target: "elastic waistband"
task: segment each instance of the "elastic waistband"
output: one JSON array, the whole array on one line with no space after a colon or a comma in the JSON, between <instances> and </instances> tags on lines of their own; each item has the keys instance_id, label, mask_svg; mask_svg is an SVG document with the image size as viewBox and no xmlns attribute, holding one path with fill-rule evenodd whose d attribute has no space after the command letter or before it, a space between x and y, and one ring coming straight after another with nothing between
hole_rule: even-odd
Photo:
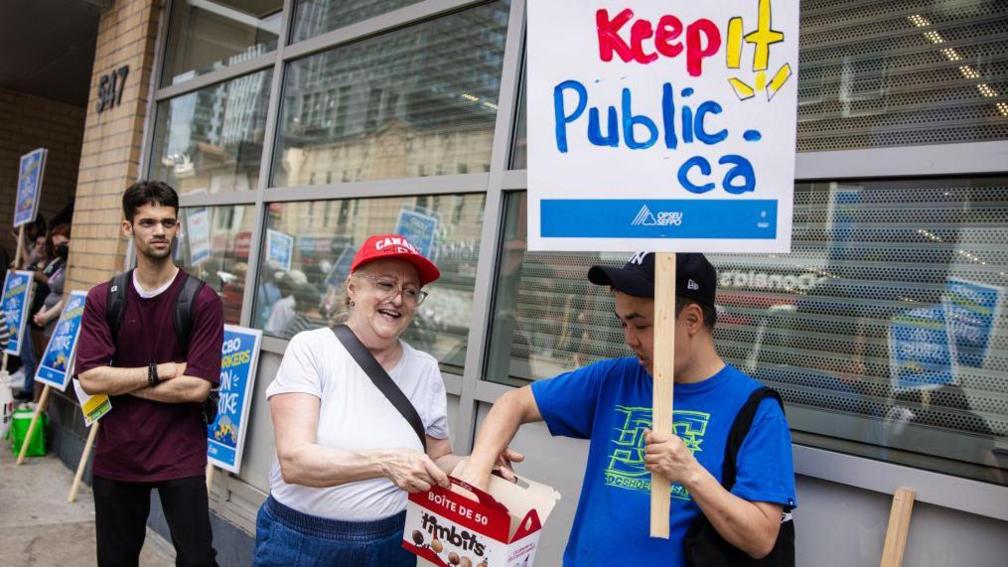
<instances>
[{"instance_id":1,"label":"elastic waistband","mask_svg":"<svg viewBox=\"0 0 1008 567\"><path fill-rule=\"evenodd\" d=\"M318 517L301 512L284 505L270 495L264 505L268 513L288 527L313 537L336 540L356 540L367 541L400 532L404 529L406 513L405 511L393 516L373 521L345 521Z\"/></svg>"}]
</instances>

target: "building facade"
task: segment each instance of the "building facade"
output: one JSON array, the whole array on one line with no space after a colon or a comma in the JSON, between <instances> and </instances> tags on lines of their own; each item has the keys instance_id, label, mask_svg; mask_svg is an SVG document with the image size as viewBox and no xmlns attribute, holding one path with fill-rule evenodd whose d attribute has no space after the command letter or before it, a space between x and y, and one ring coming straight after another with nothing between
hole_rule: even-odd
<instances>
[{"instance_id":1,"label":"building facade","mask_svg":"<svg viewBox=\"0 0 1008 567\"><path fill-rule=\"evenodd\" d=\"M435 225L428 249L443 272L406 339L439 359L447 387L454 447L464 454L493 400L510 389L601 358L627 354L608 293L586 283L585 272L592 263L625 261L618 255L526 251L524 51L525 1L421 0L117 0L103 9L80 165L74 225L88 227L71 254L73 288L88 288L128 264L126 247L117 234L120 192L139 176L166 180L182 194L182 216L204 208L211 214L211 257L193 266L184 237L176 248L177 260L223 295L227 322L263 329L271 307L269 287L282 272L299 270L307 282L296 290L297 321L264 337L241 474L218 474L211 494L220 552L233 565L248 564L256 511L268 491L268 472L275 453L265 393L293 331L325 325L341 314L338 287L354 251L369 234L392 231L412 217ZM796 514L800 565L875 565L881 553L892 492L903 485L917 492L906 565L1003 565L1008 559L1008 318L1003 307L1008 281L1008 4L998 0L804 0L802 4L793 249L788 255L710 255L720 276L716 341L726 359L782 392L792 428L800 504ZM556 487L564 497L547 526L537 564L558 565L577 500L587 448L585 442L550 438L544 426L524 427L513 444L528 456L521 472ZM946 379L923 387L901 381L898 328L935 325L939 315L955 348ZM73 403L60 397L53 406L61 455L73 462L84 437ZM120 105L98 112L100 78L128 65ZM291 238L290 266L278 262L267 244L276 232Z\"/></svg>"}]
</instances>

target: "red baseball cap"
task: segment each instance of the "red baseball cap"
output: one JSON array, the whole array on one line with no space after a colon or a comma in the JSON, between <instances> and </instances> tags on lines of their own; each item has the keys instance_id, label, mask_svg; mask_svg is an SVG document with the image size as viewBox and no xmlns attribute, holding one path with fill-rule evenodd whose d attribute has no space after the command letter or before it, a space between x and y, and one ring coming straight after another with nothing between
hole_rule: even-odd
<instances>
[{"instance_id":1,"label":"red baseball cap","mask_svg":"<svg viewBox=\"0 0 1008 567\"><path fill-rule=\"evenodd\" d=\"M382 234L369 237L356 253L351 266L351 273L355 272L361 266L372 261L387 258L393 258L402 260L411 264L417 269L421 287L440 278L440 272L436 265L421 254L405 237L395 234Z\"/></svg>"}]
</instances>

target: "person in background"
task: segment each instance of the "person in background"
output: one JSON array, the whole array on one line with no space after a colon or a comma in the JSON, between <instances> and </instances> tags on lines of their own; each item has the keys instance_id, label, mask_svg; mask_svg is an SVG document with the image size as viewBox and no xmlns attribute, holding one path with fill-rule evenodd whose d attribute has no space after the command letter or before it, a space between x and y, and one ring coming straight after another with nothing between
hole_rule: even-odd
<instances>
[{"instance_id":1,"label":"person in background","mask_svg":"<svg viewBox=\"0 0 1008 567\"><path fill-rule=\"evenodd\" d=\"M277 287L279 291L280 299L273 304L268 318L264 326L264 332L276 336L284 336L284 332L297 315L296 308L297 304L296 297L296 291L307 282L305 274L298 270L291 270L275 278Z\"/></svg>"},{"instance_id":2,"label":"person in background","mask_svg":"<svg viewBox=\"0 0 1008 567\"><path fill-rule=\"evenodd\" d=\"M33 278L35 288L33 292L32 303L29 313L30 340L36 363L45 351L47 341L44 331L48 320L41 320L36 316L45 309L47 301L55 303L62 299L63 276L66 265L66 258L58 255L55 240L60 242L63 252L67 254L70 231L70 225L62 224L51 228L44 241L44 249L35 267ZM33 398L37 402L41 396L42 386L35 384ZM59 288L59 294L54 294L51 285L53 277ZM28 377L26 376L26 393L28 390Z\"/></svg>"},{"instance_id":3,"label":"person in background","mask_svg":"<svg viewBox=\"0 0 1008 567\"><path fill-rule=\"evenodd\" d=\"M428 296L423 287L440 277L439 269L404 238L395 234L371 236L357 253L344 286L348 311L346 327L377 361L416 410L422 424L422 432L416 431L375 385L330 327L298 333L290 340L277 373L266 392L274 427L276 455L270 474L270 494L258 513L254 566L322 565L365 567L414 567L417 559L401 547L408 492L425 491L436 485L448 487L447 473L458 464L449 439L446 392L437 360L405 343L399 336L411 325L418 305Z\"/></svg>"},{"instance_id":4,"label":"person in background","mask_svg":"<svg viewBox=\"0 0 1008 567\"><path fill-rule=\"evenodd\" d=\"M52 334L53 330L60 315L64 304L64 288L65 278L68 266L68 259L70 240L70 229L69 225L64 224L54 227L50 237L51 252L58 262L46 282L51 292L44 298L42 308L35 315L33 319L34 323L43 328L43 340L47 343Z\"/></svg>"}]
</instances>

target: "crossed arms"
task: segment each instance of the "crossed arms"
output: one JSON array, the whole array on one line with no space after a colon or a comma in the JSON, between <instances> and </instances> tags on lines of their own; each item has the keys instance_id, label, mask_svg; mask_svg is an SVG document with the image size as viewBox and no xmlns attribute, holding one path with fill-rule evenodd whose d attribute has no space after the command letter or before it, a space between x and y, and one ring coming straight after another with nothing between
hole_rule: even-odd
<instances>
[{"instance_id":1,"label":"crossed arms","mask_svg":"<svg viewBox=\"0 0 1008 567\"><path fill-rule=\"evenodd\" d=\"M157 402L170 403L203 402L208 396L211 388L211 383L201 378L185 375L186 363L167 362L157 365L157 373L161 383L153 387L148 384L148 367L122 368L107 366L96 367L79 374L78 378L84 391L89 394L129 395Z\"/></svg>"}]
</instances>

